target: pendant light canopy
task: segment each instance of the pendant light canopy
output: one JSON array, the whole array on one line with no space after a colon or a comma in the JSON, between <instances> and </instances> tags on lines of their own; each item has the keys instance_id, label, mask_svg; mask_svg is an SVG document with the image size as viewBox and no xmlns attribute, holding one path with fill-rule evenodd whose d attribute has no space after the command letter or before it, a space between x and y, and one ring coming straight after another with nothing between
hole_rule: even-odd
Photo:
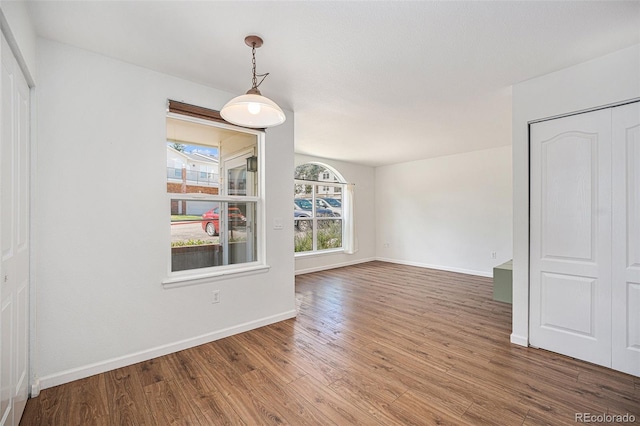
<instances>
[{"instance_id":1,"label":"pendant light canopy","mask_svg":"<svg viewBox=\"0 0 640 426\"><path fill-rule=\"evenodd\" d=\"M284 123L286 118L284 113L280 107L274 102L268 98L262 96L258 88L260 85L270 73L256 74L255 49L262 46L263 41L260 37L253 35L245 37L245 43L252 48L252 87L243 95L234 98L225 105L220 112L221 116L228 122L241 126L255 128L264 128L276 126ZM259 83L257 81L257 76L262 77Z\"/></svg>"}]
</instances>

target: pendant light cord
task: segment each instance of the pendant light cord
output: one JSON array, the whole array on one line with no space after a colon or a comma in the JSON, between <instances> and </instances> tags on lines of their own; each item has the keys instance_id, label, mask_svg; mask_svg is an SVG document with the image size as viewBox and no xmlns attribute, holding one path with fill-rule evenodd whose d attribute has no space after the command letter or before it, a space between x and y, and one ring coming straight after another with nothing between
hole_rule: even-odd
<instances>
[{"instance_id":1,"label":"pendant light cord","mask_svg":"<svg viewBox=\"0 0 640 426\"><path fill-rule=\"evenodd\" d=\"M252 88L254 89L258 89L258 88L269 74L270 73L260 74L256 74L256 63L255 56L256 44L254 41L252 44ZM257 77L262 77L262 78L258 84L257 80Z\"/></svg>"}]
</instances>

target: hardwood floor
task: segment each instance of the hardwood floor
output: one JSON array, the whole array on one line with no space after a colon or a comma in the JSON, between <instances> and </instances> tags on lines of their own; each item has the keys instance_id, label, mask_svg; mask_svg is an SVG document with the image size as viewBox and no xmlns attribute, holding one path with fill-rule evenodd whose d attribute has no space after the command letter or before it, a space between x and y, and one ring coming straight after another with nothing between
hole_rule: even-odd
<instances>
[{"instance_id":1,"label":"hardwood floor","mask_svg":"<svg viewBox=\"0 0 640 426\"><path fill-rule=\"evenodd\" d=\"M29 400L21 425L260 425L264 424L321 425L494 424L502 425L575 424L575 413L633 415L640 424L640 378L547 352L509 344L511 305L492 301L491 279L379 262L363 264L296 277L297 318L193 348L42 391L39 397Z\"/></svg>"}]
</instances>

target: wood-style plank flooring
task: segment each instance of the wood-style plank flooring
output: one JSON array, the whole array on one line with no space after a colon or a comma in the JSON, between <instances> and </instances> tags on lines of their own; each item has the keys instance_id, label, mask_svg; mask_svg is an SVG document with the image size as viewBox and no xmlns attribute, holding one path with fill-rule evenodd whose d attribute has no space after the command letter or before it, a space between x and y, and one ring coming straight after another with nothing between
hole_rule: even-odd
<instances>
[{"instance_id":1,"label":"wood-style plank flooring","mask_svg":"<svg viewBox=\"0 0 640 426\"><path fill-rule=\"evenodd\" d=\"M380 262L364 264L298 276L295 283L299 317L194 348L41 391L40 397L29 400L21 425L270 425L274 424L321 425L495 424L500 425L575 424L575 413L610 414L633 414L640 424L640 379L542 350L510 345L511 305L492 301L491 279Z\"/></svg>"}]
</instances>

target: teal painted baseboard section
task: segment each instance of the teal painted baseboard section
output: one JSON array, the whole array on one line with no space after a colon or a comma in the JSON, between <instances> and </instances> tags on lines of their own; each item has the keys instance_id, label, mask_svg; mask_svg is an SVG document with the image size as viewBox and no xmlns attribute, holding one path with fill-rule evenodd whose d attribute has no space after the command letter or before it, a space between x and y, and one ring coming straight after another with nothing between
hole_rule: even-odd
<instances>
[{"instance_id":1,"label":"teal painted baseboard section","mask_svg":"<svg viewBox=\"0 0 640 426\"><path fill-rule=\"evenodd\" d=\"M493 299L498 301L512 304L512 292L513 272L512 259L503 264L493 268Z\"/></svg>"}]
</instances>

